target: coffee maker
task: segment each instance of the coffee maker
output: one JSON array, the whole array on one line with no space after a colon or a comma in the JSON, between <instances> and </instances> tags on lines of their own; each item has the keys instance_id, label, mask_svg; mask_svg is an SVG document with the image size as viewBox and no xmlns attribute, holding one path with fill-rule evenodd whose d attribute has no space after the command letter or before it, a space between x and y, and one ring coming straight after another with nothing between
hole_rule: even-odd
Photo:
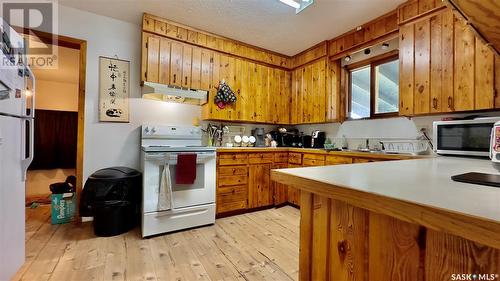
<instances>
[{"instance_id":1,"label":"coffee maker","mask_svg":"<svg viewBox=\"0 0 500 281\"><path fill-rule=\"evenodd\" d=\"M253 136L254 136L256 140L255 145L257 147L264 147L265 145L265 132L264 128L257 128L251 131L251 132Z\"/></svg>"},{"instance_id":2,"label":"coffee maker","mask_svg":"<svg viewBox=\"0 0 500 281\"><path fill-rule=\"evenodd\" d=\"M312 132L312 136L311 147L314 148L324 148L324 144L326 139L326 133L322 131L316 130Z\"/></svg>"}]
</instances>

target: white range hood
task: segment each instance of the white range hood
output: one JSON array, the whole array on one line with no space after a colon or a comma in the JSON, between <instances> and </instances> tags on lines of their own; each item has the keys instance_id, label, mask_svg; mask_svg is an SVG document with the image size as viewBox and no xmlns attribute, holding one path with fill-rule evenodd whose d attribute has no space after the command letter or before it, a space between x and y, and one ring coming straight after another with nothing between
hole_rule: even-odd
<instances>
[{"instance_id":1,"label":"white range hood","mask_svg":"<svg viewBox=\"0 0 500 281\"><path fill-rule=\"evenodd\" d=\"M142 89L142 97L146 99L158 100L159 101L171 102L184 103L198 105L204 105L207 101L208 92L203 90L195 90L175 87L169 86L162 84L150 82L144 82Z\"/></svg>"}]
</instances>

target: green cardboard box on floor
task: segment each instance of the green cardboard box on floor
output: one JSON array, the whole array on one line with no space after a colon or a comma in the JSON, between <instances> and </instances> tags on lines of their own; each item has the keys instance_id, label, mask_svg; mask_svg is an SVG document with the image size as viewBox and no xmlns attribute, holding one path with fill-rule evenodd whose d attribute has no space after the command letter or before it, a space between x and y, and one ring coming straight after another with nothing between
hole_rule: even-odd
<instances>
[{"instance_id":1,"label":"green cardboard box on floor","mask_svg":"<svg viewBox=\"0 0 500 281\"><path fill-rule=\"evenodd\" d=\"M52 224L63 224L72 221L75 215L76 211L76 193L64 193L62 194L51 194L51 220Z\"/></svg>"}]
</instances>

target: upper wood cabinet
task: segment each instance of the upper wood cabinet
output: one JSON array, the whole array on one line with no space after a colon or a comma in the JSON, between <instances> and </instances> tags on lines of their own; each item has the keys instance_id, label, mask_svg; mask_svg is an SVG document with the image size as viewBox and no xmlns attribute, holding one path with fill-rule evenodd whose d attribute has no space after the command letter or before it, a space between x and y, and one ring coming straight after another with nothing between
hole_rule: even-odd
<instances>
[{"instance_id":1,"label":"upper wood cabinet","mask_svg":"<svg viewBox=\"0 0 500 281\"><path fill-rule=\"evenodd\" d=\"M310 63L302 66L295 69L292 73L292 89L291 124L319 123L325 122L327 117L328 102L335 102L327 96L327 79L329 78L326 57L325 57Z\"/></svg>"},{"instance_id":2,"label":"upper wood cabinet","mask_svg":"<svg viewBox=\"0 0 500 281\"><path fill-rule=\"evenodd\" d=\"M500 106L495 99L495 79L494 75L495 57L492 51L474 35L463 20L457 18L450 9L443 9L439 11L421 19L403 24L400 28L399 42L400 74L400 115L407 116L449 112L493 109Z\"/></svg>"},{"instance_id":3,"label":"upper wood cabinet","mask_svg":"<svg viewBox=\"0 0 500 281\"><path fill-rule=\"evenodd\" d=\"M211 85L211 67L213 52L186 44L149 34L143 33L143 52L142 75L142 80L145 81L180 87L194 89L210 90Z\"/></svg>"},{"instance_id":4,"label":"upper wood cabinet","mask_svg":"<svg viewBox=\"0 0 500 281\"><path fill-rule=\"evenodd\" d=\"M202 115L203 119L231 121L237 121L280 124L289 124L289 115L291 84L291 75L289 71L284 70L255 63L239 58L222 54L215 53L212 74L212 80L215 86L220 81L224 80L236 94L237 98L237 102L222 109L219 108L213 101L217 91L214 87L209 93L209 102L203 106Z\"/></svg>"}]
</instances>

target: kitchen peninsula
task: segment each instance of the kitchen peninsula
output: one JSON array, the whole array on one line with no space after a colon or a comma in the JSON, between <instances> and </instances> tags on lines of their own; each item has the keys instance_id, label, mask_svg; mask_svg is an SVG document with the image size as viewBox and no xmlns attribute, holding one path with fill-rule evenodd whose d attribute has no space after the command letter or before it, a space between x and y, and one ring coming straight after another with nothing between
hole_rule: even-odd
<instances>
[{"instance_id":1,"label":"kitchen peninsula","mask_svg":"<svg viewBox=\"0 0 500 281\"><path fill-rule=\"evenodd\" d=\"M443 157L436 158L329 166L274 170L270 173L272 180L301 189L300 255L299 280L465 280L452 278L458 274L478 274L496 280L495 274L500 268L500 189L492 187L453 182L450 176L472 171L490 173L495 173L490 161L484 160Z\"/></svg>"}]
</instances>

